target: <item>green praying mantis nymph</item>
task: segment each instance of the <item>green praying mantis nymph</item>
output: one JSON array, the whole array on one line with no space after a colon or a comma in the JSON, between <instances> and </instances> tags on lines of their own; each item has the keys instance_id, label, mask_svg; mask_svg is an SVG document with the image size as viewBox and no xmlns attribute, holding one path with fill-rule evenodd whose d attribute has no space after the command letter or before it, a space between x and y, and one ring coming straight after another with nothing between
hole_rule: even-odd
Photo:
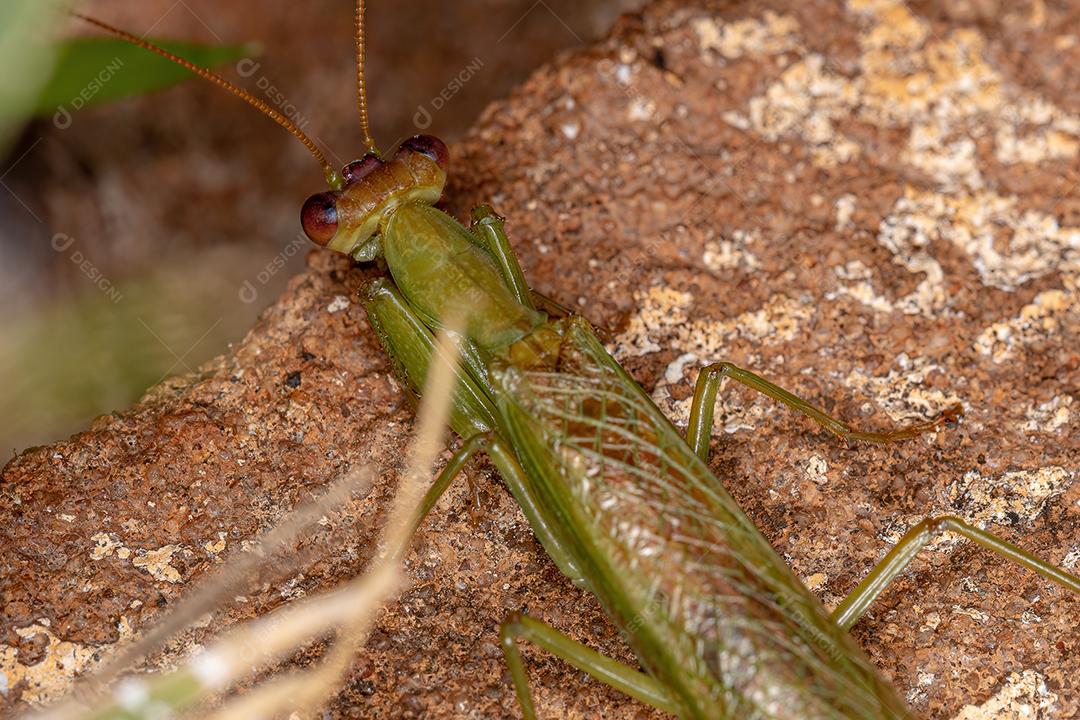
<instances>
[{"instance_id":1,"label":"green praying mantis nymph","mask_svg":"<svg viewBox=\"0 0 1080 720\"><path fill-rule=\"evenodd\" d=\"M95 20L96 25L177 61L250 102L302 140L324 168L331 190L310 197L300 214L304 231L315 244L385 267L387 274L365 285L361 300L397 375L413 393L418 393L435 351L434 333L451 318L462 320L461 355L450 425L465 441L426 494L426 513L473 454L486 451L551 558L579 587L594 594L636 655L641 669L615 662L528 615L513 614L501 625L501 643L523 715L537 717L519 644L528 640L642 702L684 718L906 718L911 713L895 690L847 633L875 599L925 545L942 532L954 532L1069 589L1080 592L1080 580L1012 544L951 516L933 517L915 525L832 613L804 586L734 501L707 463L718 384L724 376L759 391L804 414L844 439L883 443L914 437L959 419L959 408L949 408L936 420L881 433L857 431L757 375L725 362L706 367L698 377L687 433L683 436L608 352L587 321L530 290L508 241L503 220L488 205L475 208L468 228L435 207L447 177L450 156L445 143L429 135L411 138L385 159L368 132L363 69L363 0L357 2L357 55L359 108L368 154L337 172L298 127L222 78Z\"/></svg>"}]
</instances>

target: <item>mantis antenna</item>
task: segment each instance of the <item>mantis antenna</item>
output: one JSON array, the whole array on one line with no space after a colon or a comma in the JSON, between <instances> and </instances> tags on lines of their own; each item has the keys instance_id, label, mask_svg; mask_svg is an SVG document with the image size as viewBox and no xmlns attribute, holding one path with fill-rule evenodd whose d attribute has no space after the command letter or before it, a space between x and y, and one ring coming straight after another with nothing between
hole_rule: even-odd
<instances>
[{"instance_id":1,"label":"mantis antenna","mask_svg":"<svg viewBox=\"0 0 1080 720\"><path fill-rule=\"evenodd\" d=\"M321 165L327 181L333 189L340 188L342 180L339 173L331 166L322 150L300 127L268 104L214 72L193 63L133 34L91 17L73 12L73 16L119 38L163 57L185 68L195 74L240 98L285 129L302 143ZM362 9L363 2L358 2Z\"/></svg>"},{"instance_id":2,"label":"mantis antenna","mask_svg":"<svg viewBox=\"0 0 1080 720\"><path fill-rule=\"evenodd\" d=\"M357 0L356 4L355 21L356 84L358 109L364 142L369 151L376 156L380 155L378 148L370 132L366 94L365 63L365 25L364 20L366 0Z\"/></svg>"}]
</instances>

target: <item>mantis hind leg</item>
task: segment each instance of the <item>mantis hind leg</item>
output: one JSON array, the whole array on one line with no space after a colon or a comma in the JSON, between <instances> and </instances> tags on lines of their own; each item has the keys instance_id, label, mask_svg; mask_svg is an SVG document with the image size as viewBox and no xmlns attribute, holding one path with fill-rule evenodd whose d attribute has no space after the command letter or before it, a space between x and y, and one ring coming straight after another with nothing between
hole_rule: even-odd
<instances>
[{"instance_id":1,"label":"mantis hind leg","mask_svg":"<svg viewBox=\"0 0 1080 720\"><path fill-rule=\"evenodd\" d=\"M1080 593L1080 579L1016 546L992 534L964 522L954 516L939 516L922 521L907 532L879 564L874 567L832 614L833 620L845 630L852 628L883 590L903 571L921 549L943 532L954 532L975 542L979 545L1030 569L1072 591Z\"/></svg>"},{"instance_id":2,"label":"mantis hind leg","mask_svg":"<svg viewBox=\"0 0 1080 720\"><path fill-rule=\"evenodd\" d=\"M526 615L515 613L502 623L500 630L500 640L522 712L526 720L536 720L537 716L528 680L528 673L519 650L519 643L526 640L544 649L598 680L653 707L675 714L681 709L661 684L653 678L581 644L543 622Z\"/></svg>"},{"instance_id":3,"label":"mantis hind leg","mask_svg":"<svg viewBox=\"0 0 1080 720\"><path fill-rule=\"evenodd\" d=\"M805 415L841 439L878 443L887 443L912 438L925 433L938 430L945 425L955 423L962 415L962 408L959 404L950 407L934 420L910 424L882 432L870 432L855 430L845 422L828 414L799 397L753 373L727 362L720 362L703 368L699 373L692 403L686 441L698 456L707 461L709 442L711 438L715 400L721 379L727 377L768 396Z\"/></svg>"},{"instance_id":4,"label":"mantis hind leg","mask_svg":"<svg viewBox=\"0 0 1080 720\"><path fill-rule=\"evenodd\" d=\"M361 300L381 345L391 359L395 376L414 393L419 393L431 359L436 350L434 334L412 309L393 282L387 278L378 278L365 285L361 292ZM451 427L463 438L494 429L496 413L486 381L486 371L480 358L471 357L467 346L463 351L462 365L455 370L456 380L451 416Z\"/></svg>"}]
</instances>

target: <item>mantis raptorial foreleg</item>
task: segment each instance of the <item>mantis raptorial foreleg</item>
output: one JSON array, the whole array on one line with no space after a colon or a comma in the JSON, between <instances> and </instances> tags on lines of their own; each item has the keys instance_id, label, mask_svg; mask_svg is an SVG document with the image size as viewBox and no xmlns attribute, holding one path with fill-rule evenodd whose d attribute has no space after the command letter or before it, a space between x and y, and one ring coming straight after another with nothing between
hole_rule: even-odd
<instances>
[{"instance_id":1,"label":"mantis raptorial foreleg","mask_svg":"<svg viewBox=\"0 0 1080 720\"><path fill-rule=\"evenodd\" d=\"M464 468L472 457L486 449L492 437L491 433L481 433L468 438L463 444L451 457L424 496L419 505L413 523L412 532L416 530L441 497Z\"/></svg>"},{"instance_id":2,"label":"mantis raptorial foreleg","mask_svg":"<svg viewBox=\"0 0 1080 720\"><path fill-rule=\"evenodd\" d=\"M550 652L598 680L659 709L674 713L678 710L660 684L645 674L588 648L538 620L515 613L501 624L500 637L505 657L525 719L537 718L528 682L528 674L518 648L519 641L527 640ZM424 496L414 520L414 531L472 457L481 451L488 449L526 515L535 501L530 494L527 477L510 454L498 442L491 433L483 433L470 438L455 452ZM556 534L549 531L540 540L557 564L566 564L571 571L571 577L579 575L569 562L567 554L559 550Z\"/></svg>"},{"instance_id":3,"label":"mantis raptorial foreleg","mask_svg":"<svg viewBox=\"0 0 1080 720\"><path fill-rule=\"evenodd\" d=\"M605 656L577 642L538 620L515 614L502 624L500 635L506 659L526 718L536 718L526 671L517 646L518 641L528 640L549 651L590 675L648 704L673 713L679 709L657 681L641 672ZM580 583L582 575L563 547L560 532L546 524L537 507L538 499L527 474L523 472L514 455L491 431L472 434L452 456L424 496L414 519L414 530L474 455L481 451L488 453L545 549L564 573ZM365 293L368 310L379 332L380 340L390 356L399 358L406 377L416 377L429 363L435 339L393 286L376 281ZM486 404L478 401L483 393L478 387L458 388L453 414L456 424L479 429L487 424L487 413L476 411ZM474 232L488 239L482 246L495 256L510 249L499 217L488 209L489 213L475 212ZM504 265L495 257L510 285L517 260L510 252ZM520 292L529 293L525 285Z\"/></svg>"},{"instance_id":4,"label":"mantis raptorial foreleg","mask_svg":"<svg viewBox=\"0 0 1080 720\"><path fill-rule=\"evenodd\" d=\"M472 455L482 449L490 456L544 548L564 573L580 584L582 575L566 550L559 531L546 523L538 507L538 499L529 479L514 456L490 431L495 427L494 412L489 395L472 379L459 372L451 412L451 427L460 435L468 439L452 458L424 497L416 521L417 525L450 485ZM432 355L436 350L434 336L391 283L378 279L369 284L362 293L365 307L384 349L397 362L399 375L412 381L425 376Z\"/></svg>"},{"instance_id":5,"label":"mantis raptorial foreleg","mask_svg":"<svg viewBox=\"0 0 1080 720\"><path fill-rule=\"evenodd\" d=\"M435 349L433 334L411 308L394 284L380 277L368 284L361 290L361 299L381 344L394 362L396 374L407 381L414 392L418 392ZM494 409L490 400L490 393L461 368L457 368L451 416L451 427L461 436L466 438L489 431L495 426ZM478 360L463 353L462 366L468 366Z\"/></svg>"},{"instance_id":6,"label":"mantis raptorial foreleg","mask_svg":"<svg viewBox=\"0 0 1080 720\"><path fill-rule=\"evenodd\" d=\"M528 286L521 268L505 230L505 219L496 213L490 205L482 204L472 210L472 220L470 228L479 241L479 245L489 253L497 265L504 280L521 303L543 311L553 318L564 318L573 314L571 310L554 300Z\"/></svg>"},{"instance_id":7,"label":"mantis raptorial foreleg","mask_svg":"<svg viewBox=\"0 0 1080 720\"><path fill-rule=\"evenodd\" d=\"M979 545L1028 568L1070 590L1080 593L1080 579L1016 546L990 533L968 524L953 516L939 516L924 520L913 527L866 576L832 613L832 619L846 631L854 626L872 603L891 582L899 576L921 549L943 532L954 532L975 542Z\"/></svg>"},{"instance_id":8,"label":"mantis raptorial foreleg","mask_svg":"<svg viewBox=\"0 0 1080 720\"><path fill-rule=\"evenodd\" d=\"M677 715L680 709L660 683L644 673L589 648L543 622L523 614L513 613L500 625L500 638L505 658L525 720L536 720L537 716L528 680L528 673L518 647L520 642L529 641L605 684L658 709ZM524 511L529 515L529 506L535 502L528 478L509 451L497 441L490 448L490 455ZM543 545L570 578L582 578L581 573L573 566L568 554L558 548L558 534L549 530L537 534ZM582 580L574 580L579 586Z\"/></svg>"},{"instance_id":9,"label":"mantis raptorial foreleg","mask_svg":"<svg viewBox=\"0 0 1080 720\"><path fill-rule=\"evenodd\" d=\"M524 500L522 506L527 516L535 505L535 501L527 485L527 478L517 465L516 461L500 445L493 433L488 432L472 436L453 454L423 497L413 522L413 532L417 529L424 519L468 463L478 452L488 452L499 467L506 470L507 482L516 498L520 495ZM554 533L548 531L542 539L545 547L550 543L553 547L557 547L558 540ZM566 558L566 554L556 550L553 555L558 563L560 557Z\"/></svg>"},{"instance_id":10,"label":"mantis raptorial foreleg","mask_svg":"<svg viewBox=\"0 0 1080 720\"><path fill-rule=\"evenodd\" d=\"M714 407L720 381L724 377L728 377L752 389L762 393L805 415L842 439L879 443L886 443L907 439L939 429L943 426L957 421L962 415L962 407L958 405L951 406L933 420L915 423L883 432L867 432L854 430L845 422L833 417L799 397L751 372L727 362L720 362L703 368L699 373L692 402L686 441L701 459L707 460L709 445L712 433Z\"/></svg>"},{"instance_id":11,"label":"mantis raptorial foreleg","mask_svg":"<svg viewBox=\"0 0 1080 720\"><path fill-rule=\"evenodd\" d=\"M479 245L486 250L495 262L505 282L520 303L528 307L534 307L531 292L517 258L512 249L505 228L505 219L497 214L490 205L482 204L473 209L470 229L479 240Z\"/></svg>"}]
</instances>

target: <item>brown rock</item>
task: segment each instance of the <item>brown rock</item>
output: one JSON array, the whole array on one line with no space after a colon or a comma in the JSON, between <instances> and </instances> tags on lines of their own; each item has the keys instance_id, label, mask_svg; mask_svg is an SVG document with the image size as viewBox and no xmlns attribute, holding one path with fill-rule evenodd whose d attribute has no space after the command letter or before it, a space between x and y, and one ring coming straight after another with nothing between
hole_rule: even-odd
<instances>
[{"instance_id":1,"label":"brown rock","mask_svg":"<svg viewBox=\"0 0 1080 720\"><path fill-rule=\"evenodd\" d=\"M906 529L926 514L959 514L1075 571L1080 524L1076 419L1080 221L1076 212L1080 91L1063 58L1076 54L1075 8L1038 4L1000 20L981 3L947 3L939 13L889 0L805 4L793 10L757 1L741 5L663 2L620 22L609 39L538 71L510 100L491 106L456 152L448 203L459 216L473 203L489 200L503 213L532 283L615 333L617 357L680 423L694 366L722 358L748 365L858 424L872 426L928 415L959 398L969 410L963 427L925 440L888 448L848 447L762 398L728 386L721 398L712 465L776 548L830 605L836 603ZM31 449L8 464L3 473L3 604L4 663L54 662L59 640L79 658L108 650L129 627L144 628L211 567L355 462L387 469L374 490L300 542L304 567L244 593L247 599L184 642L360 572L389 497L412 417L355 301L334 312L369 272L320 250L230 356L154 388L141 403L56 446ZM476 491L459 482L422 530L407 565L413 585L386 611L333 710L336 716L497 717L517 715L496 643L496 626L510 609L524 608L606 653L629 658L594 602L571 586L547 560L491 470L472 469ZM853 632L919 714L937 718L999 717L1025 703L1054 718L1080 717L1080 599L964 543L944 542L924 554ZM543 717L638 717L650 714L550 657L528 653ZM17 630L47 620L50 646ZM10 708L36 689L25 685L4 696Z\"/></svg>"}]
</instances>

